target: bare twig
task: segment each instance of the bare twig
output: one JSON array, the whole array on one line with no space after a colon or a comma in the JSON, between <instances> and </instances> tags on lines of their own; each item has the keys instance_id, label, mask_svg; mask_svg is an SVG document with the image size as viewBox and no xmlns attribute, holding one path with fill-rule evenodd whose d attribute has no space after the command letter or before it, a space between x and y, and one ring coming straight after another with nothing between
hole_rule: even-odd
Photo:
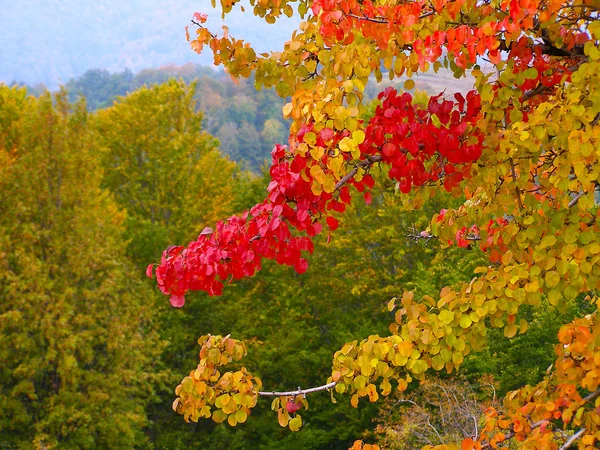
<instances>
[{"instance_id":1,"label":"bare twig","mask_svg":"<svg viewBox=\"0 0 600 450\"><path fill-rule=\"evenodd\" d=\"M430 233L428 230L420 231L414 227L409 227L405 236L409 239L416 243L421 240L424 240L426 245L433 239L439 239L439 236ZM481 237L475 234L467 233L462 238L468 241L480 241Z\"/></svg>"},{"instance_id":2,"label":"bare twig","mask_svg":"<svg viewBox=\"0 0 600 450\"><path fill-rule=\"evenodd\" d=\"M597 389L597 390L589 394L585 397L583 399L584 402L589 402L593 400L600 395L600 389Z\"/></svg>"},{"instance_id":3,"label":"bare twig","mask_svg":"<svg viewBox=\"0 0 600 450\"><path fill-rule=\"evenodd\" d=\"M387 24L388 22L386 19L382 18L369 17L365 15L361 16L349 13L347 16L358 20L362 20L381 24Z\"/></svg>"},{"instance_id":4,"label":"bare twig","mask_svg":"<svg viewBox=\"0 0 600 450\"><path fill-rule=\"evenodd\" d=\"M368 21L381 24L388 24L389 22L386 18L380 17L370 17L363 14L363 16L355 15L357 14L348 13L347 16L353 18L357 20L361 20ZM419 16L419 20L423 19L435 14L435 10L433 10L428 12L424 13Z\"/></svg>"},{"instance_id":5,"label":"bare twig","mask_svg":"<svg viewBox=\"0 0 600 450\"><path fill-rule=\"evenodd\" d=\"M421 240L424 240L426 246L430 240L439 238L432 234L428 230L420 231L415 227L410 227L407 231L406 237L416 243Z\"/></svg>"},{"instance_id":6,"label":"bare twig","mask_svg":"<svg viewBox=\"0 0 600 450\"><path fill-rule=\"evenodd\" d=\"M273 391L262 391L258 392L258 395L263 396L290 396L303 395L316 392L323 391L331 389L336 386L337 382L332 382L325 385L320 386L312 388L304 389L299 388L293 391L285 391L281 392Z\"/></svg>"},{"instance_id":7,"label":"bare twig","mask_svg":"<svg viewBox=\"0 0 600 450\"><path fill-rule=\"evenodd\" d=\"M524 102L530 99L535 96L545 92L551 89L551 87L548 87L540 83L537 87L525 93L522 100ZM582 57L577 63L571 66L566 68L567 71L574 72L578 70L581 65L588 61L589 57Z\"/></svg>"}]
</instances>

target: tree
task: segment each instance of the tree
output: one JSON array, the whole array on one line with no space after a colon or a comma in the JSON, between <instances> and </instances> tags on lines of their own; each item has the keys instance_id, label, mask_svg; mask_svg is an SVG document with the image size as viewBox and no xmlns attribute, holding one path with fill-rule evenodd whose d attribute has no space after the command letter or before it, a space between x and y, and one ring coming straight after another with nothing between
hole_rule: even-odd
<instances>
[{"instance_id":1,"label":"tree","mask_svg":"<svg viewBox=\"0 0 600 450\"><path fill-rule=\"evenodd\" d=\"M137 271L141 273L148 262L158 257L163 247L177 242L193 240L202 228L213 223L218 217L238 211L250 204L246 199L253 189L254 178L218 152L216 140L202 129L203 114L196 109L194 98L197 93L194 83L189 85L181 81L171 80L163 84L143 88L117 100L113 106L96 112L91 119L103 171L102 186L107 188L127 214L124 236L128 243L127 256L137 265ZM178 448L177 438L172 431L175 414L164 408L165 402L172 402L169 386L177 381L176 371L188 365L196 352L190 337L196 334L196 324L190 320L186 311L173 311L158 306L154 322L160 329L160 339L166 343L158 359L163 366L169 367L172 378L165 379L160 392L161 400L147 409L152 424L149 433L153 443L160 448ZM154 295L148 301L155 304L158 295Z\"/></svg>"},{"instance_id":2,"label":"tree","mask_svg":"<svg viewBox=\"0 0 600 450\"><path fill-rule=\"evenodd\" d=\"M72 101L83 95L89 109L94 110L109 106L117 96L127 95L128 91L132 90L134 79L133 73L127 69L120 73L110 73L106 70L96 69L87 71L78 78L70 80L66 86Z\"/></svg>"},{"instance_id":3,"label":"tree","mask_svg":"<svg viewBox=\"0 0 600 450\"><path fill-rule=\"evenodd\" d=\"M286 390L290 386L316 386L329 376L331 354L349 339L362 338L374 333L385 334L391 315L380 300L402 294L402 286L428 292L461 279L473 271L475 255L456 248L444 252L436 251L435 246L412 245L397 231L427 223L431 214L442 205L448 205L448 196L442 196L426 209L406 213L390 193L383 191L376 185L372 191L373 201L370 206L358 201L349 205L339 229L328 238L327 234L318 236L307 273L301 275L268 261L255 277L234 282L225 289L217 301L196 293L178 314L188 318L178 329L187 331L189 343L195 333L230 334L248 343L248 355L244 364L272 390ZM264 448L345 449L370 426L378 405L374 403L356 410L346 401L332 405L327 395L310 397L310 410L300 435L279 429L269 408L270 402L259 402L250 419L242 427L216 426L208 421L172 428L179 431L180 440L189 439L187 446L194 445L208 449L231 448L245 449ZM189 359L176 366L171 359L169 366L180 373L185 373L190 365ZM199 430L194 434L183 432L185 428ZM181 331L176 338L184 339Z\"/></svg>"},{"instance_id":4,"label":"tree","mask_svg":"<svg viewBox=\"0 0 600 450\"><path fill-rule=\"evenodd\" d=\"M442 0L433 2L309 1L299 2L298 11L305 19L280 54L258 55L250 46L226 34L213 34L203 26L207 16L197 13L191 47L200 52L206 45L234 78L254 75L257 86L275 86L281 96L291 96L282 113L292 119L289 147L277 146L273 150L267 199L245 213L219 222L187 247L167 248L155 272L159 288L180 308L189 290L200 290L219 296L225 281L255 274L264 258L294 267L299 274L307 270L305 254L313 251L312 238L326 227L333 233L339 224L332 211L344 212L357 190L367 203L372 202L373 167L384 167L399 196L418 193L408 208L418 208L442 189L467 198L460 207L442 209L415 238L485 252L488 259L467 283L418 296L409 291L388 304L396 313L390 336L374 336L344 345L335 355L330 379L319 388L278 393L261 392L261 382L245 368L221 373L222 367L245 356L245 346L231 337L202 336L199 366L178 387L174 407L187 421L211 416L215 421L244 422L260 396L274 395L280 423L297 431L303 421L297 411L304 394L327 389L349 396L355 407L364 396L373 401L392 392L392 382L403 391L413 379L423 379L429 370L455 372L468 354L484 347L488 328L500 328L508 338L527 331L524 306L538 307L543 299L559 309L583 297L595 311L562 326L558 332L557 359L546 377L535 386L525 386L507 395L501 409L490 408L478 433L462 441L462 449L494 447L513 438L525 447L592 447L597 440L600 373L600 326L596 318L600 247L595 199L599 176L600 96L600 25L596 2ZM408 75L405 90L414 88L414 77L432 67L435 72L445 66L458 77L472 75L475 88L466 95L432 96L426 106L413 102L412 95L389 88L378 95L381 102L370 121L360 121L364 88L372 79ZM293 10L289 2L269 1L254 5L254 13L271 22ZM222 2L225 15L235 4ZM485 60L494 71L481 70Z\"/></svg>"},{"instance_id":5,"label":"tree","mask_svg":"<svg viewBox=\"0 0 600 450\"><path fill-rule=\"evenodd\" d=\"M140 264L157 257L164 245L194 239L201 224L209 225L219 217L235 210L232 199L238 179L243 178L234 163L224 158L216 148L217 140L201 130L203 114L196 110L193 98L196 87L172 79L164 84L144 87L126 97L119 98L115 105L96 114L94 124L105 170L103 185L113 192L120 205L128 211L128 235L131 240L128 254Z\"/></svg>"},{"instance_id":6,"label":"tree","mask_svg":"<svg viewBox=\"0 0 600 450\"><path fill-rule=\"evenodd\" d=\"M378 424L375 430L379 442L383 448L393 450L418 448L428 445L451 443L458 445L467 437L478 434L478 429L486 407L495 406L495 387L489 383L472 385L462 380L426 379L418 388L409 393L395 392L385 399L384 404L377 419Z\"/></svg>"},{"instance_id":7,"label":"tree","mask_svg":"<svg viewBox=\"0 0 600 450\"><path fill-rule=\"evenodd\" d=\"M10 448L147 448L148 442L143 430L148 424L145 407L154 400L155 387L163 375L155 360L163 346L151 324L155 313L152 303L147 301L150 291L134 273L133 265L119 253L126 243L123 236L125 215L108 192L100 187L102 174L84 103L69 105L65 91L52 96L47 92L38 99L25 95L25 90L0 86L0 342L0 442Z\"/></svg>"}]
</instances>

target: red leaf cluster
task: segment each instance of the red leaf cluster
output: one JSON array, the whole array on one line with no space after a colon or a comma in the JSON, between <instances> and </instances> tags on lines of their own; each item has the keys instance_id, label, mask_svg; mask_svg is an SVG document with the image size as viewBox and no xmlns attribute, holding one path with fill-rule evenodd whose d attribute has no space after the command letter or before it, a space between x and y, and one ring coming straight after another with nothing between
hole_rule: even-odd
<instances>
[{"instance_id":1,"label":"red leaf cluster","mask_svg":"<svg viewBox=\"0 0 600 450\"><path fill-rule=\"evenodd\" d=\"M412 103L412 96L406 92L399 96L394 89L388 88L378 96L382 103L365 131L367 138L360 148L362 153L366 155L381 154L383 161L391 165L388 177L398 181L402 192L408 193L413 185L420 186L443 178L446 189L450 190L469 174L470 164L480 158L484 136L474 126L480 116L480 96L474 91L469 92L465 98L459 93L454 95L455 101L444 99L440 95L431 97L426 108Z\"/></svg>"},{"instance_id":2,"label":"red leaf cluster","mask_svg":"<svg viewBox=\"0 0 600 450\"><path fill-rule=\"evenodd\" d=\"M375 181L367 172L356 177L356 170L340 181L334 193L314 194L312 188L314 181L310 168L317 164L322 172L332 176L327 164L329 158L340 153L336 148L340 140L350 135L349 131L337 132L325 127L316 134L316 145L326 148L321 160L308 163L308 157L278 144L273 150L267 198L249 210L217 223L214 229L206 227L188 247L174 246L164 251L156 272L157 283L162 292L171 296L172 306L182 307L186 292L199 290L215 296L221 294L224 282L254 275L260 269L262 258L274 260L279 264L293 266L298 273L304 273L309 265L303 254L313 250L312 237L322 232L322 219L332 232L339 227L338 220L330 215L330 211L343 212L351 200L350 186L354 186L364 197L366 204L372 201L371 189ZM389 88L379 96L382 102L365 131L366 139L359 147L361 157L371 162L381 161L391 166L389 173L390 178L398 181L402 192L409 192L412 186L442 181L448 191L469 175L470 164L481 156L483 137L474 125L480 115L480 97L472 91L465 97L457 93L452 102L439 96L432 97L426 108L414 103L408 92L398 96L395 90ZM302 143L306 134L313 131L313 124L305 124L291 141ZM343 156L347 163L352 157L347 151ZM146 272L152 278L152 264Z\"/></svg>"}]
</instances>

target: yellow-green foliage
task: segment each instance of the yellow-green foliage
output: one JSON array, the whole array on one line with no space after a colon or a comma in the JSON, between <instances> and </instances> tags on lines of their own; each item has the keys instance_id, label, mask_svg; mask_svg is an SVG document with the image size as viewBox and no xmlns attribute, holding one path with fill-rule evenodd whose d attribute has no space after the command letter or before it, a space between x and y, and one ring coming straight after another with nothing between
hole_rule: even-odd
<instances>
[{"instance_id":1,"label":"yellow-green foliage","mask_svg":"<svg viewBox=\"0 0 600 450\"><path fill-rule=\"evenodd\" d=\"M160 376L154 360L162 346L149 323L153 316L152 305L146 302L148 291L123 255L125 215L108 192L100 188L99 154L89 131L88 117L83 103L68 105L65 93L46 94L37 99L25 96L23 91L0 86L0 230L0 443L26 448L146 448L147 440L142 431L147 422L145 407L151 399L155 383Z\"/></svg>"}]
</instances>

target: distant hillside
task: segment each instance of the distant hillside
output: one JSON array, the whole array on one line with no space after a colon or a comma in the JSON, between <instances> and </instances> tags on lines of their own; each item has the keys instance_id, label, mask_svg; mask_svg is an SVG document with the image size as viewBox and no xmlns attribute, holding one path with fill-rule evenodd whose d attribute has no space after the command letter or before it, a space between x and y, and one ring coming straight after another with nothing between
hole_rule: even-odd
<instances>
[{"instance_id":1,"label":"distant hillside","mask_svg":"<svg viewBox=\"0 0 600 450\"><path fill-rule=\"evenodd\" d=\"M195 97L199 109L204 112L203 129L220 140L220 149L232 159L255 171L259 170L263 163L270 160L270 151L276 143L287 143L289 124L283 119L282 112L284 101L271 89L256 90L251 80L242 80L235 84L225 72L206 66L195 65L190 63L182 66L165 66L155 69L145 69L136 73L129 70L113 73L103 69L89 70L79 77L71 79L65 86L72 101L81 96L86 98L88 109L93 110L111 106L117 97L126 95L137 90L142 86L162 83L171 78L182 79L189 83L196 82L196 93ZM34 88L28 87L33 94L40 93Z\"/></svg>"},{"instance_id":2,"label":"distant hillside","mask_svg":"<svg viewBox=\"0 0 600 450\"><path fill-rule=\"evenodd\" d=\"M161 83L171 78L180 78L188 82L196 82L196 98L199 109L205 113L203 127L208 132L219 139L221 150L233 159L256 171L268 160L270 151L276 143L287 143L288 129L289 124L282 117L283 100L271 89L256 90L251 80L240 79L238 83L234 83L228 75L221 70L206 66L190 64L179 66L165 66L154 69L145 69L135 73L129 70L112 73L105 69L94 69L68 81L65 86L72 100L80 96L85 96L89 110L93 110L110 106L118 96L123 96L136 90L143 85ZM416 89L432 94L437 94L444 91L448 94L459 91L464 93L471 88L472 80L467 78L455 79L449 71L441 71L436 74L432 72L414 78ZM380 83L369 83L365 92L366 100L372 99L387 86L392 86L401 92L405 77L391 81L387 80ZM38 89L29 87L31 93L38 94Z\"/></svg>"},{"instance_id":3,"label":"distant hillside","mask_svg":"<svg viewBox=\"0 0 600 450\"><path fill-rule=\"evenodd\" d=\"M18 0L4 3L0 9L0 21L2 28L0 35L0 81L7 83L18 81L33 85L40 83L53 88L94 68L101 67L114 72L129 69L135 72L150 67L191 62L208 65L213 64L210 54L197 55L190 49L185 37L184 27L189 24L194 11L208 12L210 28L218 31L222 23L219 12L212 9L208 0L120 0L96 0L92 1L72 0ZM269 25L259 19L242 15L239 11L230 13L225 21L232 35L250 42L261 51L279 50L290 37L292 25L298 23L298 18Z\"/></svg>"}]
</instances>

